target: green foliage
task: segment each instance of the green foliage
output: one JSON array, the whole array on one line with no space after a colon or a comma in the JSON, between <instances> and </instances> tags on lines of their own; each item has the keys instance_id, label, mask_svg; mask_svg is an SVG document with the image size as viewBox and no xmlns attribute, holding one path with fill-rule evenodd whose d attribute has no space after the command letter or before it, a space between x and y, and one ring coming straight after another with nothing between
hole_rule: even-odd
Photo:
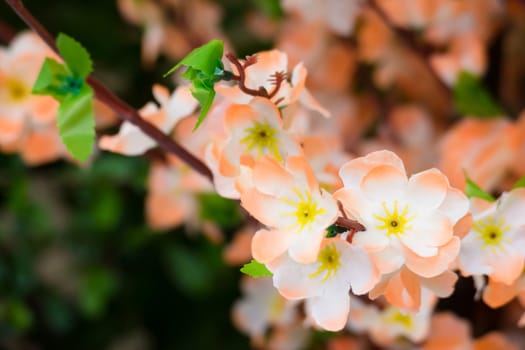
<instances>
[{"instance_id":1,"label":"green foliage","mask_svg":"<svg viewBox=\"0 0 525 350\"><path fill-rule=\"evenodd\" d=\"M478 77L466 71L462 71L459 76L456 84L453 89L454 101L456 110L462 115L466 115L482 117L492 117L501 116L503 113L502 109L483 86Z\"/></svg>"},{"instance_id":2,"label":"green foliage","mask_svg":"<svg viewBox=\"0 0 525 350\"><path fill-rule=\"evenodd\" d=\"M254 278L267 277L271 276L273 275L271 271L269 271L267 267L263 264L255 260L251 260L251 262L249 263L244 265L240 270L241 272Z\"/></svg>"},{"instance_id":3,"label":"green foliage","mask_svg":"<svg viewBox=\"0 0 525 350\"><path fill-rule=\"evenodd\" d=\"M95 128L93 100L94 96L92 88L86 83L86 79L92 70L92 62L87 51L77 42L61 32L57 39L57 47L65 63L61 64L53 59L47 58L33 87L33 93L43 95L51 95L60 103L57 118L60 137L70 153L78 160L85 161L91 155L95 141Z\"/></svg>"},{"instance_id":4,"label":"green foliage","mask_svg":"<svg viewBox=\"0 0 525 350\"><path fill-rule=\"evenodd\" d=\"M31 325L33 321L33 316L30 310L22 300L15 299L8 300L2 313L4 313L4 317L16 330L21 331L27 330Z\"/></svg>"},{"instance_id":5,"label":"green foliage","mask_svg":"<svg viewBox=\"0 0 525 350\"><path fill-rule=\"evenodd\" d=\"M87 317L94 318L99 317L105 310L111 296L115 293L117 286L117 280L115 274L108 270L100 267L92 267L83 274L81 281L81 288L78 302L80 308Z\"/></svg>"},{"instance_id":6,"label":"green foliage","mask_svg":"<svg viewBox=\"0 0 525 350\"><path fill-rule=\"evenodd\" d=\"M513 189L521 188L525 187L525 176L522 177L514 184Z\"/></svg>"},{"instance_id":7,"label":"green foliage","mask_svg":"<svg viewBox=\"0 0 525 350\"><path fill-rule=\"evenodd\" d=\"M215 96L214 83L222 79L224 72L224 68L221 59L223 54L224 46L223 42L219 40L213 40L200 47L195 49L191 52L176 65L169 70L165 75L166 76L172 73L181 67L186 65L187 69L182 75L182 77L192 82L191 92L194 98L198 101L201 106L201 111L197 122L194 128L195 131L205 119L213 102Z\"/></svg>"},{"instance_id":8,"label":"green foliage","mask_svg":"<svg viewBox=\"0 0 525 350\"><path fill-rule=\"evenodd\" d=\"M216 223L223 228L234 228L240 224L242 220L241 214L240 214L238 202L222 197L215 193L203 193L198 195L200 206L200 219L207 220Z\"/></svg>"},{"instance_id":9,"label":"green foliage","mask_svg":"<svg viewBox=\"0 0 525 350\"><path fill-rule=\"evenodd\" d=\"M280 5L280 1L278 0L253 0L256 6L263 12L268 16L274 19L278 19L282 17L283 15L283 11Z\"/></svg>"},{"instance_id":10,"label":"green foliage","mask_svg":"<svg viewBox=\"0 0 525 350\"><path fill-rule=\"evenodd\" d=\"M338 234L348 231L348 229L337 225L335 223L327 228L326 238L330 238L334 237Z\"/></svg>"},{"instance_id":11,"label":"green foliage","mask_svg":"<svg viewBox=\"0 0 525 350\"><path fill-rule=\"evenodd\" d=\"M466 181L465 194L466 194L468 198L470 198L474 197L484 199L488 201L493 202L496 200L493 196L486 192L482 189L475 183L469 178L467 176Z\"/></svg>"}]
</instances>

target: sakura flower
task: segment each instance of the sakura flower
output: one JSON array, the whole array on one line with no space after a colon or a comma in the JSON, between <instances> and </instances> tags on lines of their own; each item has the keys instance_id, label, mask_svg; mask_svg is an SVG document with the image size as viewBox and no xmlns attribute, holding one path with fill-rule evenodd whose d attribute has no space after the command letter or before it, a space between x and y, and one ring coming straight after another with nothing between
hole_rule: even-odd
<instances>
[{"instance_id":1,"label":"sakura flower","mask_svg":"<svg viewBox=\"0 0 525 350\"><path fill-rule=\"evenodd\" d=\"M255 90L263 89L270 94L275 91L272 101L279 106L285 106L298 101L310 109L317 111L326 117L329 117L329 112L325 109L313 98L305 87L305 83L307 75L307 71L302 63L297 64L292 71L289 83L286 79L276 86L277 77L284 74L285 77L288 72L288 59L286 54L277 50L271 50L257 53L254 58L250 59L255 62L244 63L246 79L245 83L246 87ZM245 93L236 85L227 85L224 83L218 83L215 87L216 91L224 97L233 102L244 104L248 103L252 100L253 96ZM239 73L236 67L232 67L235 74Z\"/></svg>"},{"instance_id":2,"label":"sakura flower","mask_svg":"<svg viewBox=\"0 0 525 350\"><path fill-rule=\"evenodd\" d=\"M207 193L212 191L211 185L206 178L192 170L186 165L176 158L170 157L168 164L154 163L151 168L148 183L149 190L146 200L146 217L150 226L155 229L168 229L179 225L185 223L194 228L198 226L202 220L198 216L199 208L199 204L197 196L202 193Z\"/></svg>"},{"instance_id":3,"label":"sakura flower","mask_svg":"<svg viewBox=\"0 0 525 350\"><path fill-rule=\"evenodd\" d=\"M269 263L268 267L273 273L273 281L275 286L285 298L294 300L299 299L306 299L306 311L310 318L319 326L326 330L337 331L343 328L347 321L350 305L349 290L358 295L368 292L375 284L379 276L368 255L362 248L352 246L340 238L323 240L317 260L308 264L301 264L293 260L289 255L285 254Z\"/></svg>"},{"instance_id":4,"label":"sakura flower","mask_svg":"<svg viewBox=\"0 0 525 350\"><path fill-rule=\"evenodd\" d=\"M182 86L176 89L171 96L169 92L166 88L156 84L153 88L153 94L158 102L160 103L160 107L152 102L145 105L139 112L143 118L166 133L171 132L176 123L193 112L197 106L197 101L192 97L188 86ZM99 146L101 149L128 155L139 155L156 146L155 141L145 134L136 126L128 122L124 122L118 134L111 136L102 136L99 142Z\"/></svg>"},{"instance_id":5,"label":"sakura flower","mask_svg":"<svg viewBox=\"0 0 525 350\"><path fill-rule=\"evenodd\" d=\"M427 350L456 349L491 350L518 350L517 346L506 338L502 333L496 332L490 332L477 339L472 339L471 330L469 323L448 312L444 312L435 315L432 319L431 327L431 331L428 338L420 349Z\"/></svg>"},{"instance_id":6,"label":"sakura flower","mask_svg":"<svg viewBox=\"0 0 525 350\"><path fill-rule=\"evenodd\" d=\"M263 263L269 262L288 250L292 259L301 263L311 263L316 261L321 242L325 234L326 228L336 221L337 213L337 205L331 196L325 191L320 189L312 170L304 157L298 156L287 157L285 167L271 157L265 157L255 164L250 175L239 181L241 188L241 203L246 210L259 221L270 228L260 230L256 233L252 242L252 252L255 259Z\"/></svg>"},{"instance_id":7,"label":"sakura flower","mask_svg":"<svg viewBox=\"0 0 525 350\"><path fill-rule=\"evenodd\" d=\"M517 155L518 143L519 138L516 132L516 127L509 121L502 118L485 120L465 118L445 134L439 146L440 159L439 166L448 177L453 186L461 188L465 187L465 171L472 180L487 191L492 191L503 178L507 170L512 167Z\"/></svg>"},{"instance_id":8,"label":"sakura flower","mask_svg":"<svg viewBox=\"0 0 525 350\"><path fill-rule=\"evenodd\" d=\"M499 282L495 282L493 279L489 279L489 283L483 292L483 301L489 306L493 308L498 308L508 303L515 298L518 298L521 305L525 308L525 272L523 272L519 278L518 278L510 285ZM521 327L525 327L525 313L523 313L517 324Z\"/></svg>"},{"instance_id":9,"label":"sakura flower","mask_svg":"<svg viewBox=\"0 0 525 350\"><path fill-rule=\"evenodd\" d=\"M363 0L329 0L321 3L314 0L283 0L283 7L286 11L298 13L307 21L311 22L322 21L332 30L339 35L348 35L352 34L357 17L358 17Z\"/></svg>"},{"instance_id":10,"label":"sakura flower","mask_svg":"<svg viewBox=\"0 0 525 350\"><path fill-rule=\"evenodd\" d=\"M297 301L293 300L288 300L282 297L273 286L271 278L264 278L254 279L245 277L241 282L243 297L234 304L232 315L234 323L240 330L249 335L254 343L258 344L263 343L264 337L266 332L270 327L290 325L296 321L298 317Z\"/></svg>"},{"instance_id":11,"label":"sakura flower","mask_svg":"<svg viewBox=\"0 0 525 350\"><path fill-rule=\"evenodd\" d=\"M525 211L525 189L521 188L504 194L494 203L487 208L478 212L473 211L473 223L472 230L463 238L461 250L459 256L459 266L464 275L488 275L491 280L509 285L513 283L522 273L525 260L525 219L523 215Z\"/></svg>"},{"instance_id":12,"label":"sakura flower","mask_svg":"<svg viewBox=\"0 0 525 350\"><path fill-rule=\"evenodd\" d=\"M414 175L407 179L402 162L396 155L388 151L378 151L346 163L341 169L340 174L345 187L334 194L334 198L340 201L347 214L358 221L366 227L366 231L358 232L353 239L353 243L364 248L371 253L378 267L383 274L394 272L404 265L414 273L425 278L435 277L445 272L459 252L459 238L454 236L453 227L468 211L468 200L460 191L450 187L447 178L436 169L427 170Z\"/></svg>"},{"instance_id":13,"label":"sakura flower","mask_svg":"<svg viewBox=\"0 0 525 350\"><path fill-rule=\"evenodd\" d=\"M415 343L422 341L429 334L432 313L437 300L431 293L427 292L424 296L421 309L416 312L410 312L391 305L386 305L382 310L373 304L367 305L360 302L356 301L351 310L348 325L349 329L359 332L367 332L374 343L384 347L394 347L407 339Z\"/></svg>"},{"instance_id":14,"label":"sakura flower","mask_svg":"<svg viewBox=\"0 0 525 350\"><path fill-rule=\"evenodd\" d=\"M289 155L299 155L301 151L299 146L283 128L279 111L276 106L267 99L260 97L256 97L247 105L233 104L226 110L225 125L226 134L229 135L223 146L222 154L219 160L219 169L222 175L232 177L238 175L240 165L253 166L256 160L266 155L270 156L281 162Z\"/></svg>"}]
</instances>

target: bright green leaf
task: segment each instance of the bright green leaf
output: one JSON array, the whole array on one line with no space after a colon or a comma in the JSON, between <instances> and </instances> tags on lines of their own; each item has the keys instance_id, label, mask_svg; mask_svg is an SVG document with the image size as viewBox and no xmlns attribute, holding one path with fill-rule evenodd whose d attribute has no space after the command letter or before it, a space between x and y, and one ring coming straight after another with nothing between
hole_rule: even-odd
<instances>
[{"instance_id":1,"label":"bright green leaf","mask_svg":"<svg viewBox=\"0 0 525 350\"><path fill-rule=\"evenodd\" d=\"M70 74L67 70L64 65L50 58L46 58L35 83L32 92L39 95L51 95L60 102L65 96L68 93L62 89L66 77Z\"/></svg>"},{"instance_id":2,"label":"bright green leaf","mask_svg":"<svg viewBox=\"0 0 525 350\"><path fill-rule=\"evenodd\" d=\"M490 117L501 116L503 113L502 109L483 86L478 77L466 71L462 71L459 76L453 90L455 107L457 111L462 115L469 115L481 117Z\"/></svg>"},{"instance_id":3,"label":"bright green leaf","mask_svg":"<svg viewBox=\"0 0 525 350\"><path fill-rule=\"evenodd\" d=\"M69 151L77 160L84 161L92 154L95 141L95 128L93 98L93 92L90 86L84 83L77 96L69 94L62 102L58 110L58 123L59 133L63 142Z\"/></svg>"},{"instance_id":4,"label":"bright green leaf","mask_svg":"<svg viewBox=\"0 0 525 350\"><path fill-rule=\"evenodd\" d=\"M198 101L201 106L201 111L198 118L197 122L193 129L195 131L201 124L205 119L213 102L214 98L216 94L214 89L212 87L211 89L203 87L195 87L195 85L190 89L193 97Z\"/></svg>"},{"instance_id":5,"label":"bright green leaf","mask_svg":"<svg viewBox=\"0 0 525 350\"><path fill-rule=\"evenodd\" d=\"M330 238L334 237L338 234L348 231L348 229L344 227L339 226L335 224L333 224L327 228L326 238Z\"/></svg>"},{"instance_id":6,"label":"bright green leaf","mask_svg":"<svg viewBox=\"0 0 525 350\"><path fill-rule=\"evenodd\" d=\"M493 202L495 201L495 198L486 192L482 189L475 183L469 178L467 176L466 181L465 194L466 194L468 198L470 198L474 197L484 199L488 201Z\"/></svg>"},{"instance_id":7,"label":"bright green leaf","mask_svg":"<svg viewBox=\"0 0 525 350\"><path fill-rule=\"evenodd\" d=\"M271 271L269 271L265 265L255 260L253 260L249 263L244 265L240 270L241 272L254 278L264 277L268 277L273 275Z\"/></svg>"},{"instance_id":8,"label":"bright green leaf","mask_svg":"<svg viewBox=\"0 0 525 350\"><path fill-rule=\"evenodd\" d=\"M223 53L224 45L222 41L218 40L212 40L204 45L195 49L192 51L176 65L167 72L165 76L169 75L182 66L187 66L204 74L209 77L213 76L216 72L216 67L222 67L221 61Z\"/></svg>"},{"instance_id":9,"label":"bright green leaf","mask_svg":"<svg viewBox=\"0 0 525 350\"><path fill-rule=\"evenodd\" d=\"M84 273L81 279L81 289L79 295L79 306L87 317L97 317L101 315L110 299L117 289L117 280L115 275L111 271L98 267L94 267Z\"/></svg>"},{"instance_id":10,"label":"bright green leaf","mask_svg":"<svg viewBox=\"0 0 525 350\"><path fill-rule=\"evenodd\" d=\"M59 33L56 43L59 52L68 67L74 75L85 78L91 73L93 69L92 65L93 65L89 54L85 48L81 44L65 34Z\"/></svg>"},{"instance_id":11,"label":"bright green leaf","mask_svg":"<svg viewBox=\"0 0 525 350\"><path fill-rule=\"evenodd\" d=\"M525 187L525 176L522 177L514 184L513 189L521 188Z\"/></svg>"}]
</instances>

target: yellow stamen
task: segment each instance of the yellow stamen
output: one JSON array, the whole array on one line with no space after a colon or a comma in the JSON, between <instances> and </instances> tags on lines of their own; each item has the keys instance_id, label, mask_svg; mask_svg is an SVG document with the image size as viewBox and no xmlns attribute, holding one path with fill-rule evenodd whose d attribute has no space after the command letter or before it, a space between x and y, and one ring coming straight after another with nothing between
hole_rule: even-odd
<instances>
[{"instance_id":1,"label":"yellow stamen","mask_svg":"<svg viewBox=\"0 0 525 350\"><path fill-rule=\"evenodd\" d=\"M322 274L322 273L326 273L321 281L324 282L335 275L337 271L341 266L340 257L341 255L334 243L326 245L319 254L317 261L320 264L317 270L313 273L308 275L310 278L314 278Z\"/></svg>"},{"instance_id":2,"label":"yellow stamen","mask_svg":"<svg viewBox=\"0 0 525 350\"><path fill-rule=\"evenodd\" d=\"M380 215L374 214L375 218L380 221L381 224L377 225L376 228L382 230L386 230L386 233L388 236L393 235L399 236L403 234L408 230L409 230L413 227L407 224L414 219L416 215L409 216L409 206L405 205L401 213L399 209L398 201L395 199L392 212L389 210L385 202L382 203L384 214Z\"/></svg>"},{"instance_id":3,"label":"yellow stamen","mask_svg":"<svg viewBox=\"0 0 525 350\"><path fill-rule=\"evenodd\" d=\"M311 194L307 191L301 193L298 189L294 189L294 191L297 195L299 201L295 201L288 199L283 199L284 202L295 208L295 210L291 212L285 213L282 215L290 216L294 216L297 220L288 228L291 228L299 226L298 232L303 230L306 226L310 227L315 220L317 216L325 213L325 208L318 208L318 203L312 198Z\"/></svg>"},{"instance_id":4,"label":"yellow stamen","mask_svg":"<svg viewBox=\"0 0 525 350\"><path fill-rule=\"evenodd\" d=\"M30 90L29 89L22 81L15 79L8 79L6 84L8 95L8 99L12 102L18 102L22 101L30 94Z\"/></svg>"},{"instance_id":5,"label":"yellow stamen","mask_svg":"<svg viewBox=\"0 0 525 350\"><path fill-rule=\"evenodd\" d=\"M257 149L257 156L260 157L267 152L280 162L282 159L278 148L279 144L279 140L276 135L278 131L266 121L262 122L254 121L251 127L246 128L243 132L247 135L239 141L240 143L246 145L246 151L250 153L253 149Z\"/></svg>"},{"instance_id":6,"label":"yellow stamen","mask_svg":"<svg viewBox=\"0 0 525 350\"><path fill-rule=\"evenodd\" d=\"M482 219L478 220L474 222L473 227L474 231L478 232L479 234L477 238L483 241L483 248L489 247L493 251L497 248L503 248L502 245L503 242L511 242L503 236L505 233L510 230L511 226L509 225L505 225L505 219L502 217L498 217L497 222L492 215Z\"/></svg>"}]
</instances>

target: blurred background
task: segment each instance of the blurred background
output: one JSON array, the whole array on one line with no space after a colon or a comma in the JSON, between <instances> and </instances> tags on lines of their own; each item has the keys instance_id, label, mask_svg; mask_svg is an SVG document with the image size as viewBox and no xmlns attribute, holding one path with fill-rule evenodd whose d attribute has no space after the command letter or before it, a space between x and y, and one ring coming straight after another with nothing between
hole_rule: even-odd
<instances>
[{"instance_id":1,"label":"blurred background","mask_svg":"<svg viewBox=\"0 0 525 350\"><path fill-rule=\"evenodd\" d=\"M151 162L159 158L153 151L142 157L129 157L100 152L87 167L60 160L29 167L18 154L0 154L0 349L100 349L123 350L174 349L247 349L253 344L247 336L233 326L231 307L241 294L239 266L245 257L228 257L227 246L247 220L237 202L224 199L210 192L197 193L194 220L215 224L212 228L200 225L153 228L146 220L145 206ZM54 34L64 32L81 42L90 52L95 64L95 75L132 106L138 109L151 99L151 86L158 82L173 89L174 82L161 76L189 51L213 38L225 38L228 49L240 57L277 46L289 52L291 63L303 58L310 70L312 89L331 111L341 115L345 149L353 154L362 154L377 148L389 148L401 153L411 172L438 163L437 150L428 148L429 152L411 153L414 149L425 149L464 114L474 113L481 104L480 115L497 112L515 121L524 107L525 71L525 9L521 1L501 2L506 12L498 15L487 30L480 35L484 62L472 69L476 79L459 92L471 91L463 107L449 109L450 97L418 64L404 58L407 53L399 51L396 58L415 69L406 77L401 74L392 79L394 62L387 62L378 77L379 66L385 62L374 48L362 49L364 39L340 28L320 29L314 24L301 22L293 11L285 12L277 0L168 1L138 0L107 1L25 0L26 7ZM510 323L501 310L493 310L473 300L474 288L471 279L461 279L453 296L440 302L437 309L450 310L472 322L473 334L478 335ZM401 127L406 121L397 107L417 103L416 114L428 115L434 136L413 142L410 131ZM0 21L15 33L26 28L5 3L0 1ZM324 349L332 334L311 331L298 348ZM449 46L419 42L425 48L443 54ZM115 133L119 123L111 122L99 129L100 133ZM498 12L484 2L483 9L490 14ZM505 185L487 189L498 194ZM307 42L304 35L314 37L315 43ZM356 26L364 34L363 23L358 21ZM415 26L408 28L414 33L422 33Z\"/></svg>"}]
</instances>

